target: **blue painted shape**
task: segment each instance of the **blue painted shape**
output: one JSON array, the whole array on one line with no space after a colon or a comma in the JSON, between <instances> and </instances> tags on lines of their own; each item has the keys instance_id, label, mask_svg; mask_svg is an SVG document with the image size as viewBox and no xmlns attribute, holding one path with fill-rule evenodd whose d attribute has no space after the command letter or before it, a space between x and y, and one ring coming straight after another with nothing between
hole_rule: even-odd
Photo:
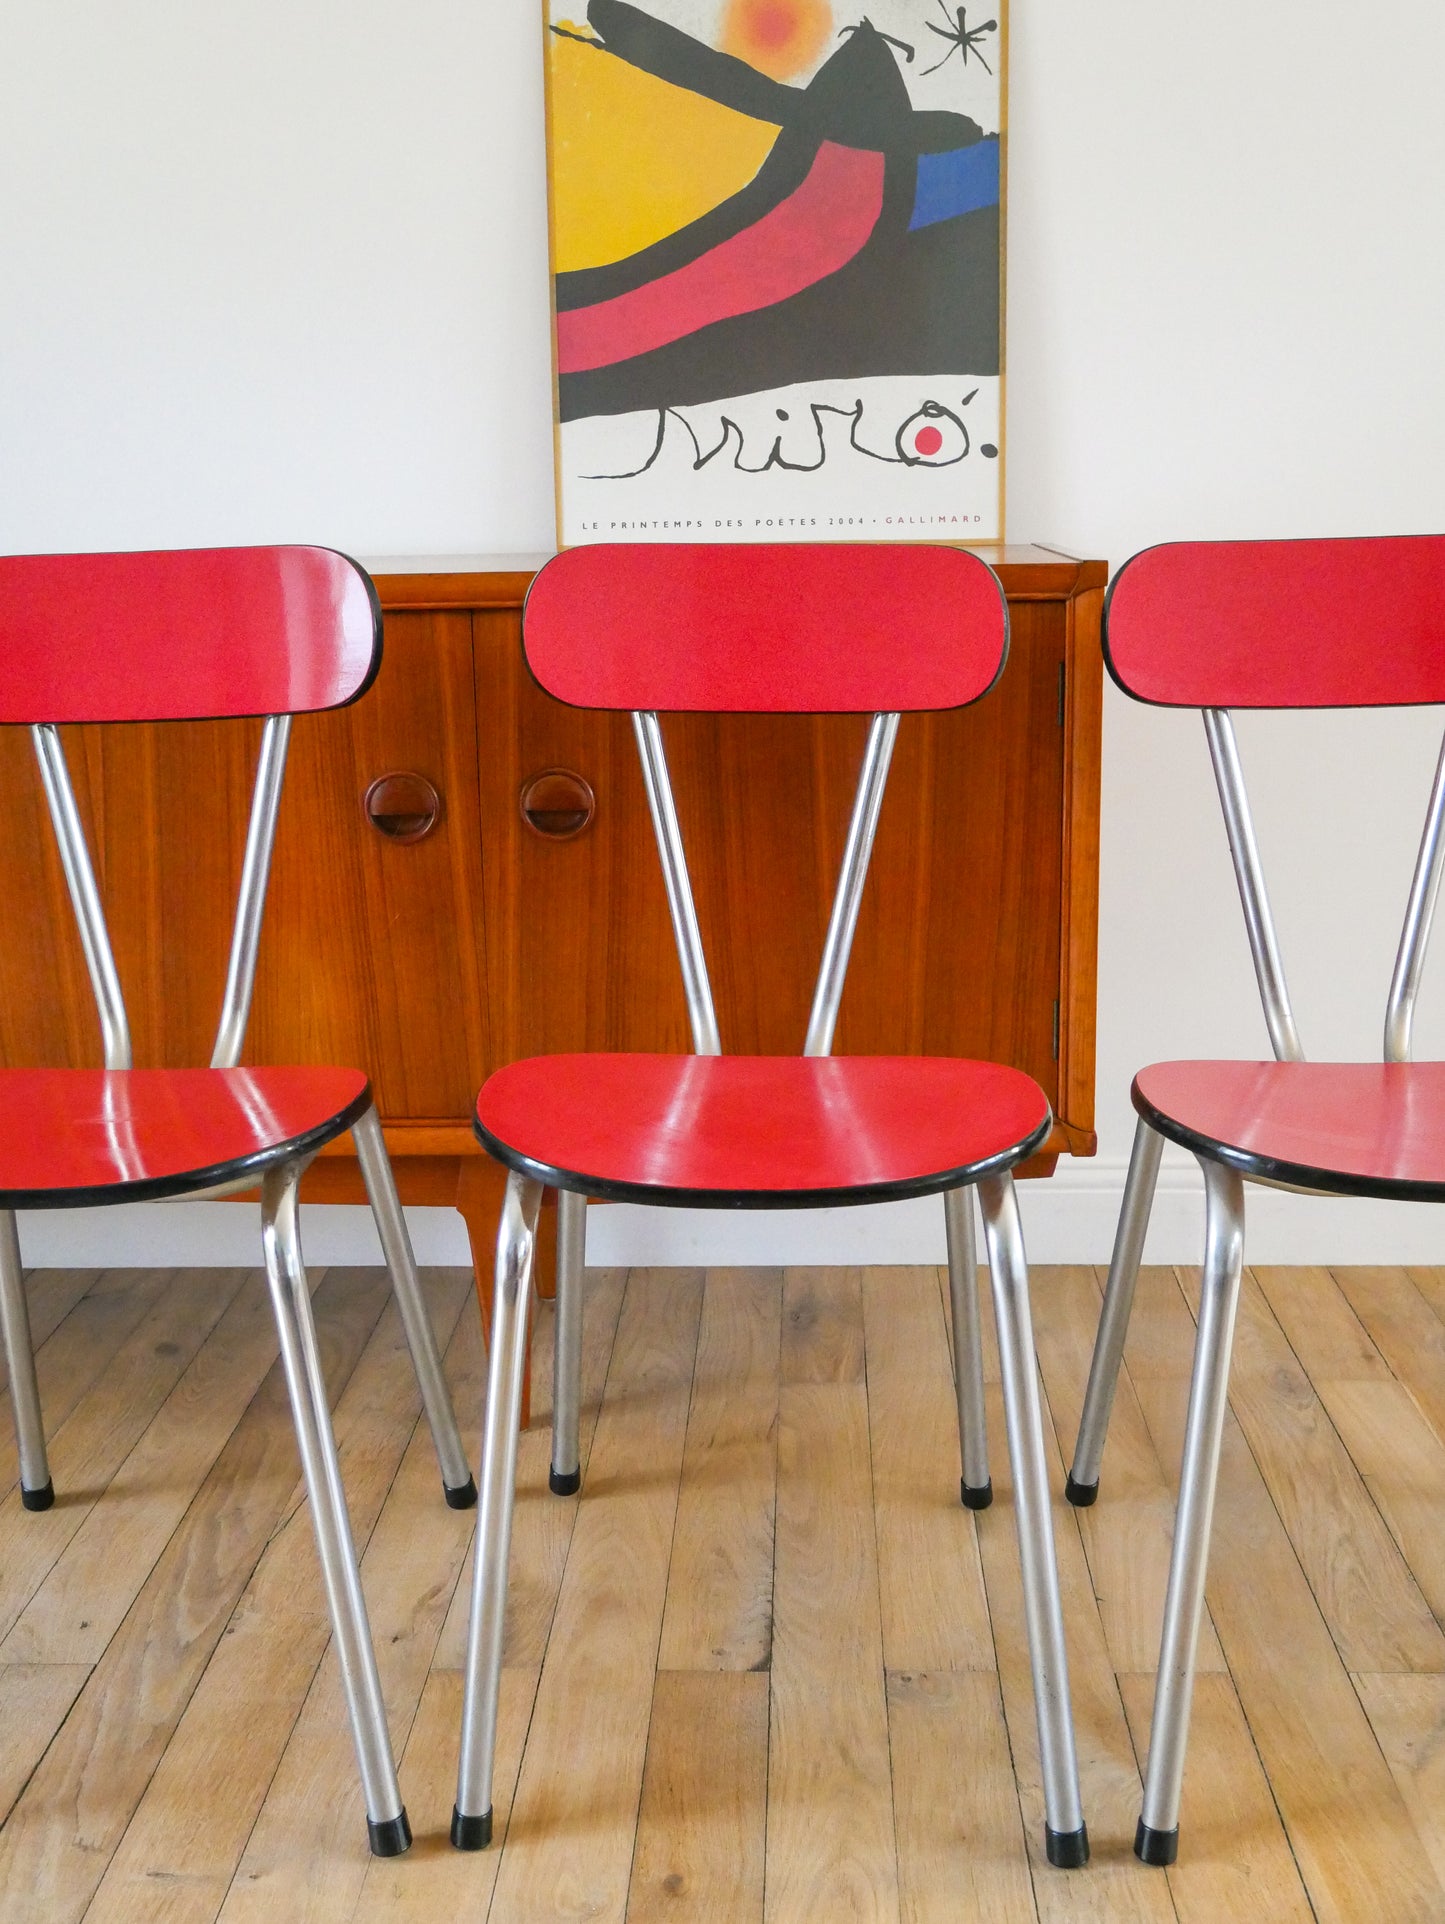
<instances>
[{"instance_id":1,"label":"blue painted shape","mask_svg":"<svg viewBox=\"0 0 1445 1924\"><path fill-rule=\"evenodd\" d=\"M914 206L909 224L910 231L998 203L1000 195L1000 150L998 137L989 137L962 149L918 155Z\"/></svg>"}]
</instances>

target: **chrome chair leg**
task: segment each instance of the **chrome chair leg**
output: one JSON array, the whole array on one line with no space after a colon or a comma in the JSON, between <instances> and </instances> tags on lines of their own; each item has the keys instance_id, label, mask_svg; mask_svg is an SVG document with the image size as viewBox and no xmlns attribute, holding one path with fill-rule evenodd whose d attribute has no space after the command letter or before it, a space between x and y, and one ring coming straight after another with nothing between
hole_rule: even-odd
<instances>
[{"instance_id":1,"label":"chrome chair leg","mask_svg":"<svg viewBox=\"0 0 1445 1924\"><path fill-rule=\"evenodd\" d=\"M1037 1360L1032 1331L1026 1261L1012 1177L1006 1173L978 1183L994 1297L1026 1619L1038 1727L1046 1819L1046 1854L1051 1865L1076 1868L1089 1860L1089 1844L1081 1807L1059 1586L1050 1513Z\"/></svg>"},{"instance_id":2,"label":"chrome chair leg","mask_svg":"<svg viewBox=\"0 0 1445 1924\"><path fill-rule=\"evenodd\" d=\"M412 1246L375 1105L353 1124L352 1135L380 1238L443 1479L445 1500L454 1510L473 1507L477 1494L457 1422L432 1324L421 1292Z\"/></svg>"},{"instance_id":3,"label":"chrome chair leg","mask_svg":"<svg viewBox=\"0 0 1445 1924\"><path fill-rule=\"evenodd\" d=\"M531 1277L542 1184L514 1172L509 1175L499 1230L480 1499L477 1526L457 1796L450 1831L453 1846L471 1851L487 1847L492 1837L493 1773L512 1514Z\"/></svg>"},{"instance_id":4,"label":"chrome chair leg","mask_svg":"<svg viewBox=\"0 0 1445 1924\"><path fill-rule=\"evenodd\" d=\"M411 1831L399 1790L379 1678L341 1478L299 1238L297 1191L305 1162L291 1162L268 1169L262 1184L262 1234L264 1257L292 1411L363 1788L371 1850L376 1856L396 1856L410 1847Z\"/></svg>"},{"instance_id":5,"label":"chrome chair leg","mask_svg":"<svg viewBox=\"0 0 1445 1924\"><path fill-rule=\"evenodd\" d=\"M1210 1531L1227 1401L1228 1376L1242 1270L1244 1219L1243 1183L1238 1173L1200 1156L1206 1191L1205 1247L1200 1306L1174 1534L1141 1815L1136 1832L1135 1853L1146 1864L1169 1865L1177 1858L1179 1813L1199 1629L1202 1621Z\"/></svg>"},{"instance_id":6,"label":"chrome chair leg","mask_svg":"<svg viewBox=\"0 0 1445 1924\"><path fill-rule=\"evenodd\" d=\"M1097 1498L1102 1459L1160 1165L1162 1138L1140 1118L1137 1124L1072 1466L1066 1481L1065 1495L1075 1507L1089 1507Z\"/></svg>"},{"instance_id":7,"label":"chrome chair leg","mask_svg":"<svg viewBox=\"0 0 1445 1924\"><path fill-rule=\"evenodd\" d=\"M558 1204L552 1443L549 1483L554 1494L572 1495L580 1488L579 1419L585 1237L586 1197L578 1192L559 1190Z\"/></svg>"},{"instance_id":8,"label":"chrome chair leg","mask_svg":"<svg viewBox=\"0 0 1445 1924\"><path fill-rule=\"evenodd\" d=\"M44 1511L54 1503L54 1490L49 1468L15 1213L0 1209L0 1337L3 1341L19 1462L22 1505L29 1511Z\"/></svg>"},{"instance_id":9,"label":"chrome chair leg","mask_svg":"<svg viewBox=\"0 0 1445 1924\"><path fill-rule=\"evenodd\" d=\"M961 1501L970 1509L984 1509L992 1503L993 1493L989 1469L972 1190L964 1188L944 1192L944 1202L954 1354L953 1359L961 1455Z\"/></svg>"}]
</instances>

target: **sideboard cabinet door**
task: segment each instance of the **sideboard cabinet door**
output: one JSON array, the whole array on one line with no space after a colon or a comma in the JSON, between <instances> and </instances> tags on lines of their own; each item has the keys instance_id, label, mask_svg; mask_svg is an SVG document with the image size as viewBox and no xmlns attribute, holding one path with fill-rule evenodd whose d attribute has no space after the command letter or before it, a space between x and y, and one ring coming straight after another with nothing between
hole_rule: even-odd
<instances>
[{"instance_id":1,"label":"sideboard cabinet door","mask_svg":"<svg viewBox=\"0 0 1445 1924\"><path fill-rule=\"evenodd\" d=\"M297 720L249 1041L258 1061L331 1060L367 1068L384 1117L400 1120L465 1118L490 1063L471 623L466 613L388 613L381 671L369 695L348 709ZM389 775L405 778L389 793L379 786Z\"/></svg>"}]
</instances>

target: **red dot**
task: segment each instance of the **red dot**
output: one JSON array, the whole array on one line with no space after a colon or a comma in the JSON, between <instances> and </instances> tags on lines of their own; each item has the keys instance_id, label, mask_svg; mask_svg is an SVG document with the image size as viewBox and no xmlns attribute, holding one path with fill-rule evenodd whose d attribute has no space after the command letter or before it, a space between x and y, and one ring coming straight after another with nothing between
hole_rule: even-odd
<instances>
[{"instance_id":1,"label":"red dot","mask_svg":"<svg viewBox=\"0 0 1445 1924\"><path fill-rule=\"evenodd\" d=\"M924 457L936 454L943 446L943 437L939 430L932 426L924 426L917 431L914 438L915 451Z\"/></svg>"},{"instance_id":2,"label":"red dot","mask_svg":"<svg viewBox=\"0 0 1445 1924\"><path fill-rule=\"evenodd\" d=\"M768 48L780 48L786 45L794 31L797 23L790 8L785 5L771 4L754 5L750 22L752 34L761 46Z\"/></svg>"}]
</instances>

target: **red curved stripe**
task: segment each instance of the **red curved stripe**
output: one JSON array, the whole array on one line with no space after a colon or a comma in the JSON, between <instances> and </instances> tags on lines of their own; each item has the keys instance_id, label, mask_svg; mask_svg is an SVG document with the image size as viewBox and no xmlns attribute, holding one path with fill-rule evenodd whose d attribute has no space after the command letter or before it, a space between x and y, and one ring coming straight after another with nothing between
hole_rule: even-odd
<instances>
[{"instance_id":1,"label":"red curved stripe","mask_svg":"<svg viewBox=\"0 0 1445 1924\"><path fill-rule=\"evenodd\" d=\"M565 374L607 366L667 344L721 319L767 307L804 289L846 264L867 241L883 208L884 155L823 142L801 185L759 220L686 265L613 299L557 314L558 367Z\"/></svg>"}]
</instances>

